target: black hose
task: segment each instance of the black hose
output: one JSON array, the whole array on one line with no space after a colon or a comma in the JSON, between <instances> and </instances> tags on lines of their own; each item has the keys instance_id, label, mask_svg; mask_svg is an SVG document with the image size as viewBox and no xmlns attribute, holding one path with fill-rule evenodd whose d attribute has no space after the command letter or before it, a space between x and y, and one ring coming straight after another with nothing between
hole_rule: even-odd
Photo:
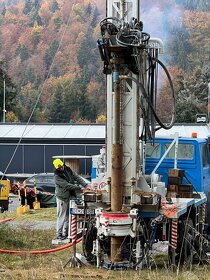
<instances>
[{"instance_id":1,"label":"black hose","mask_svg":"<svg viewBox=\"0 0 210 280\"><path fill-rule=\"evenodd\" d=\"M174 109L172 113L172 118L170 124L168 125L163 124L156 113L155 109L151 101L147 95L146 91L142 83L139 82L136 78L129 76L121 76L122 79L130 79L134 81L139 87L143 95L143 96L147 102L156 120L160 126L161 127L155 129L157 130L161 128L168 129L169 129L174 125L175 119L175 101L173 85L170 77L169 73L163 63L158 60L158 59L152 58L158 62L164 70L169 80L170 86L172 90L173 97L174 103Z\"/></svg>"}]
</instances>

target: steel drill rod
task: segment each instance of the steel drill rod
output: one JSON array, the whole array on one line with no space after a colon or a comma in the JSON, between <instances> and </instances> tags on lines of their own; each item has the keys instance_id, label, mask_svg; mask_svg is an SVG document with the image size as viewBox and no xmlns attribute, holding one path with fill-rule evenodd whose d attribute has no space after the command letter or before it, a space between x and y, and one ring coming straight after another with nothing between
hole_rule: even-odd
<instances>
[{"instance_id":1,"label":"steel drill rod","mask_svg":"<svg viewBox=\"0 0 210 280\"><path fill-rule=\"evenodd\" d=\"M120 144L113 144L112 147L112 171L111 190L111 211L114 212L118 212L122 210L122 145Z\"/></svg>"},{"instance_id":2,"label":"steel drill rod","mask_svg":"<svg viewBox=\"0 0 210 280\"><path fill-rule=\"evenodd\" d=\"M120 87L119 70L119 66L120 62L116 56L113 60L114 62L114 71L113 75L114 83L114 120L113 118L114 126L114 131L112 149L112 167L111 190L111 212L118 212L122 210L122 161L123 147L121 143L121 129L120 122L121 124L120 102L121 98L120 97ZM117 237L111 237L111 263L122 261L121 250L122 237L115 236Z\"/></svg>"}]
</instances>

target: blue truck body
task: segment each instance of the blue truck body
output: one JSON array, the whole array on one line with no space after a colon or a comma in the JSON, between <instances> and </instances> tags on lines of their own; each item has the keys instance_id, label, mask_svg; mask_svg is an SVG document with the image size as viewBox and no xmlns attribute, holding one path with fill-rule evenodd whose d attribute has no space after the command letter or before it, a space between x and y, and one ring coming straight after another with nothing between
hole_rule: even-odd
<instances>
[{"instance_id":1,"label":"blue truck body","mask_svg":"<svg viewBox=\"0 0 210 280\"><path fill-rule=\"evenodd\" d=\"M194 191L200 192L204 192L207 197L209 193L210 181L210 167L209 144L209 139L191 138L185 138L180 137L179 140L177 162L177 169L183 169L188 180L188 182L184 179L183 183L188 183L190 181L193 186ZM146 144L145 155L145 174L151 174L153 170L166 150L173 140L169 138L156 138L155 140ZM168 170L174 168L174 147L168 154L159 167L156 172L158 174L162 176L162 181L166 183L167 187L168 175Z\"/></svg>"}]
</instances>

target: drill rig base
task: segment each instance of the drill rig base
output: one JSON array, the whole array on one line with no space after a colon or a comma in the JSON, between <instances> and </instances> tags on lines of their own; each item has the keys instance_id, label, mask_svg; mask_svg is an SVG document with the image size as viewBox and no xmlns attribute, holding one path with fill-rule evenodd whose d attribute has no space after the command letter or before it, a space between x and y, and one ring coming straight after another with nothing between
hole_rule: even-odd
<instances>
[{"instance_id":1,"label":"drill rig base","mask_svg":"<svg viewBox=\"0 0 210 280\"><path fill-rule=\"evenodd\" d=\"M127 261L123 261L125 262L110 263L112 262L104 262L102 266L104 269L113 270L120 270L124 269L125 270L131 268L131 264Z\"/></svg>"},{"instance_id":2,"label":"drill rig base","mask_svg":"<svg viewBox=\"0 0 210 280\"><path fill-rule=\"evenodd\" d=\"M78 258L77 259L76 255L75 255L71 257L63 267L64 269L69 263L69 267L76 267L80 268L84 263Z\"/></svg>"},{"instance_id":3,"label":"drill rig base","mask_svg":"<svg viewBox=\"0 0 210 280\"><path fill-rule=\"evenodd\" d=\"M67 244L70 243L70 238L67 238L63 240L57 239L53 239L51 243L53 245Z\"/></svg>"}]
</instances>

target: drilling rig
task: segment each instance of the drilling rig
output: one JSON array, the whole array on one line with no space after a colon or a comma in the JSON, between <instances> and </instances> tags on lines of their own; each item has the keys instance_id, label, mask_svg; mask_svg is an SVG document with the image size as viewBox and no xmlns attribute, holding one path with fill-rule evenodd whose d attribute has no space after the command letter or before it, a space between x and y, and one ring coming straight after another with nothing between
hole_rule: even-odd
<instances>
[{"instance_id":1,"label":"drilling rig","mask_svg":"<svg viewBox=\"0 0 210 280\"><path fill-rule=\"evenodd\" d=\"M107 111L105 167L102 172L98 172L94 181L95 191L83 194L84 205L70 208L70 214L77 215L83 215L86 232L83 238L83 249L85 257L98 267L102 266L109 269L115 269L127 267L139 268L150 265L149 255L152 250L153 244L162 241L166 241L168 245L168 258L170 263L176 266L178 262L187 263L192 262L195 255L201 256L204 243L203 239L206 196L202 193L196 193L196 196L178 198L174 197L167 198L165 183L161 182L159 176L154 171L149 175L145 175L144 161L145 157L145 144L149 138L151 142L155 137L155 131L160 128L170 129L173 125L175 109L173 105L170 124L163 124L156 112L158 66L162 68L168 78L172 97L174 97L173 86L168 71L159 58L163 50L163 44L160 38L152 38L144 29L143 23L140 19L140 0L107 0L107 17L100 22L101 38L97 41L100 55L104 65L103 71L106 76L107 94ZM170 176L178 180L183 177L184 171L177 168L175 159L174 168L169 170ZM177 135L172 143L177 147Z\"/></svg>"}]
</instances>

